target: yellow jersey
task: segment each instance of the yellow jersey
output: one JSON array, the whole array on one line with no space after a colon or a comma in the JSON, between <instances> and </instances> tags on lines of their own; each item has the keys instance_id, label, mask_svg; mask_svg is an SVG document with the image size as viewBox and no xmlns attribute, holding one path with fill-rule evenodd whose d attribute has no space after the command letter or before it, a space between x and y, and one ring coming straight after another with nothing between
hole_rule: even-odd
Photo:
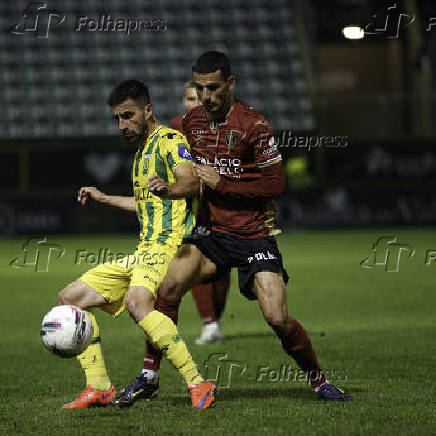
<instances>
[{"instance_id":1,"label":"yellow jersey","mask_svg":"<svg viewBox=\"0 0 436 436\"><path fill-rule=\"evenodd\" d=\"M195 224L195 215L193 209L193 198L173 199L163 199L150 192L147 187L148 179L153 175L157 175L169 184L176 182L175 169L182 164L193 164L193 160L190 154L190 148L185 136L176 130L160 125L147 139L143 147L136 152L132 170L132 178L137 216L140 224L140 241L138 245L138 251L154 242L164 245L179 245L185 237L189 236Z\"/></svg>"}]
</instances>

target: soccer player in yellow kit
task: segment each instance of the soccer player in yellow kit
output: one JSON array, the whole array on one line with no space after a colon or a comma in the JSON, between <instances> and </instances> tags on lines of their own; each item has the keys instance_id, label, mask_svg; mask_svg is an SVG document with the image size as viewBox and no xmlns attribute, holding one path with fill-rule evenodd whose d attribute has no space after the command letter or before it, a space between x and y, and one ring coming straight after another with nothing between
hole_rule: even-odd
<instances>
[{"instance_id":1,"label":"soccer player in yellow kit","mask_svg":"<svg viewBox=\"0 0 436 436\"><path fill-rule=\"evenodd\" d=\"M215 386L202 378L184 342L170 318L154 309L158 289L164 278L170 262L182 240L189 235L195 223L195 218L191 204L191 197L197 195L199 183L194 171L188 144L185 137L177 131L158 124L154 116L147 87L140 81L128 80L117 85L112 91L108 99L108 103L122 133L137 149L133 163L132 176L134 197L123 197L106 195L94 187L81 187L77 199L83 206L89 200L137 213L140 225L140 240L134 253L123 258L102 264L88 271L58 294L58 303L74 305L86 310L92 321L94 334L94 341L78 358L86 376L87 386L77 399L63 406L68 409L83 408L110 403L116 395L106 370L100 346L99 329L95 318L89 309L98 307L116 317L127 308L131 315L157 349L161 349L187 383L193 406L202 409L207 408L213 403Z\"/></svg>"}]
</instances>

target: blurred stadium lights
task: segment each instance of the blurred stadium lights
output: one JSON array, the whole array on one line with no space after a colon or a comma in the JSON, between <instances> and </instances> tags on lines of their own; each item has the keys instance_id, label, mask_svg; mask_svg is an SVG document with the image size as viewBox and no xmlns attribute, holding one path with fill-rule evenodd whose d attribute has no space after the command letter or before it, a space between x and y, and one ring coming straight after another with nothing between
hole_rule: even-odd
<instances>
[{"instance_id":1,"label":"blurred stadium lights","mask_svg":"<svg viewBox=\"0 0 436 436\"><path fill-rule=\"evenodd\" d=\"M359 39L363 39L365 34L364 35L364 31L360 26L354 25L350 25L343 28L342 31L343 36L347 39L355 40Z\"/></svg>"}]
</instances>

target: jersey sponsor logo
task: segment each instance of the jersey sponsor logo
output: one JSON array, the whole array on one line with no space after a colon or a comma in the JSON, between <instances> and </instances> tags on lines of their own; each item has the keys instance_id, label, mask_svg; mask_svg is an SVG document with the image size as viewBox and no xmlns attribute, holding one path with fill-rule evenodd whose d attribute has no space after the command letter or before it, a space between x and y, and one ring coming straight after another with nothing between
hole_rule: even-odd
<instances>
[{"instance_id":1,"label":"jersey sponsor logo","mask_svg":"<svg viewBox=\"0 0 436 436\"><path fill-rule=\"evenodd\" d=\"M193 161L193 159L191 155L186 146L182 145L179 145L178 148L178 153L179 157L190 161Z\"/></svg>"},{"instance_id":2,"label":"jersey sponsor logo","mask_svg":"<svg viewBox=\"0 0 436 436\"><path fill-rule=\"evenodd\" d=\"M263 155L269 157L278 153L278 143L276 144L274 136L273 136L269 139L268 144L268 148L264 149L262 152Z\"/></svg>"},{"instance_id":3,"label":"jersey sponsor logo","mask_svg":"<svg viewBox=\"0 0 436 436\"><path fill-rule=\"evenodd\" d=\"M219 158L215 156L215 158L211 159L203 157L197 156L197 161L202 164L206 164L207 165L212 166L218 170L219 174L223 175L228 174L240 174L243 172L243 168L241 166L241 159L235 158L231 158L223 157Z\"/></svg>"},{"instance_id":4,"label":"jersey sponsor logo","mask_svg":"<svg viewBox=\"0 0 436 436\"><path fill-rule=\"evenodd\" d=\"M248 263L252 263L254 261L271 260L275 260L278 258L268 250L267 251L266 253L261 252L259 253L255 253L254 256L251 256L247 258Z\"/></svg>"},{"instance_id":5,"label":"jersey sponsor logo","mask_svg":"<svg viewBox=\"0 0 436 436\"><path fill-rule=\"evenodd\" d=\"M195 228L193 233L192 236L195 240L195 238L200 236L202 237L207 236L210 234L210 230L206 228L208 227L203 226L199 226Z\"/></svg>"},{"instance_id":6,"label":"jersey sponsor logo","mask_svg":"<svg viewBox=\"0 0 436 436\"><path fill-rule=\"evenodd\" d=\"M191 130L192 135L205 135L210 133L210 131L209 130L201 129L195 129Z\"/></svg>"}]
</instances>

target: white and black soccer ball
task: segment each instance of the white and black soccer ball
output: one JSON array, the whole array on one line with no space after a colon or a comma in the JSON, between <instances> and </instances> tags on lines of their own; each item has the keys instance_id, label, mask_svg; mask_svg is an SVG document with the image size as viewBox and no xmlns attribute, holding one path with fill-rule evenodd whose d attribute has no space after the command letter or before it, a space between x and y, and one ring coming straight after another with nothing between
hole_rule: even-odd
<instances>
[{"instance_id":1,"label":"white and black soccer ball","mask_svg":"<svg viewBox=\"0 0 436 436\"><path fill-rule=\"evenodd\" d=\"M90 317L81 309L77 307L69 305L63 305L52 308L44 317L42 322L40 334L45 347L53 353L62 357L72 357L80 354L88 347L92 340L93 336L93 329Z\"/></svg>"}]
</instances>

